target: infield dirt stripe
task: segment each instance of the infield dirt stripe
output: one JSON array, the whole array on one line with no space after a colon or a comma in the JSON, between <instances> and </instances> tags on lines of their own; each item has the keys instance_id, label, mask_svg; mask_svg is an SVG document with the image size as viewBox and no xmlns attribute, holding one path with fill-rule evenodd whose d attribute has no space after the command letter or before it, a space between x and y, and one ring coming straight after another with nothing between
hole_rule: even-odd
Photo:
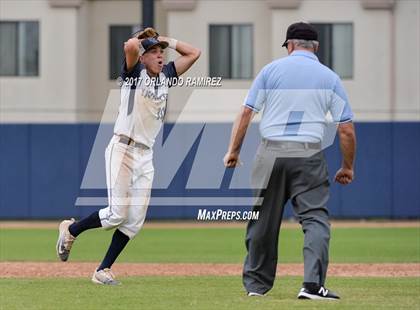
<instances>
[{"instance_id":1,"label":"infield dirt stripe","mask_svg":"<svg viewBox=\"0 0 420 310\"><path fill-rule=\"evenodd\" d=\"M242 265L238 264L193 264L171 263L166 264L144 263L116 263L113 269L116 274L121 277L128 276L240 276L242 273ZM68 262L64 263L56 262L0 262L0 278L35 278L58 277L89 277L97 266L97 263L85 262ZM420 263L385 263L383 264L330 264L328 272L328 276L351 277L420 277ZM303 264L279 264L277 274L281 276L303 276Z\"/></svg>"}]
</instances>

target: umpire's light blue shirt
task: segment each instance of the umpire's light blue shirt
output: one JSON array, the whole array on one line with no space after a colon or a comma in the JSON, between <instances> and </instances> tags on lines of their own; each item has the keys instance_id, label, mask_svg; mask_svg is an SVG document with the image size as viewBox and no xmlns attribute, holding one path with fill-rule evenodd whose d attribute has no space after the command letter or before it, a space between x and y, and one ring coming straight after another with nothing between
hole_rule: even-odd
<instances>
[{"instance_id":1,"label":"umpire's light blue shirt","mask_svg":"<svg viewBox=\"0 0 420 310\"><path fill-rule=\"evenodd\" d=\"M260 131L263 138L271 140L278 140L308 142L321 142L327 134L326 129L328 124L334 124L352 121L353 116L346 93L343 87L339 76L327 67L321 64L315 54L307 51L298 50L293 52L288 56L274 61L263 68L255 79L243 104L257 113L263 109L263 113L260 125Z\"/></svg>"}]
</instances>

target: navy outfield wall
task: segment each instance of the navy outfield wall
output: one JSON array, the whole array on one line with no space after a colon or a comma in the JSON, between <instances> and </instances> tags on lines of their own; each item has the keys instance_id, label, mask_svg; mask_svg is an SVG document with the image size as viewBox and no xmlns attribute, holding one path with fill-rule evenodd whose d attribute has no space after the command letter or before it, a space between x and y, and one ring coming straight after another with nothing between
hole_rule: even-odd
<instances>
[{"instance_id":1,"label":"navy outfield wall","mask_svg":"<svg viewBox=\"0 0 420 310\"><path fill-rule=\"evenodd\" d=\"M78 196L92 196L92 191L79 189L98 128L98 124L0 124L0 219L52 219L70 217L82 217L101 207L75 207L75 201ZM345 187L332 183L329 207L332 218L388 218L395 219L420 217L420 122L362 122L356 124L358 147L356 167L356 179L354 183ZM148 210L148 219L164 219L197 218L198 208L206 208L195 206L152 206ZM176 183L171 184L171 190L182 196L184 183L188 178L194 153L190 151L177 173ZM341 159L337 140L326 152L331 179L340 164ZM222 123L212 123L205 125L228 137L232 124ZM252 125L249 134L258 139L258 125ZM222 207L227 210L249 210L249 207L236 208ZM192 124L176 124L188 131ZM154 190L153 195L163 195L165 190ZM292 216L290 205L286 210L285 217ZM97 190L96 195L106 195L106 190ZM160 166L155 160L155 169L157 173ZM203 171L203 176L211 172L211 165L208 172Z\"/></svg>"}]
</instances>

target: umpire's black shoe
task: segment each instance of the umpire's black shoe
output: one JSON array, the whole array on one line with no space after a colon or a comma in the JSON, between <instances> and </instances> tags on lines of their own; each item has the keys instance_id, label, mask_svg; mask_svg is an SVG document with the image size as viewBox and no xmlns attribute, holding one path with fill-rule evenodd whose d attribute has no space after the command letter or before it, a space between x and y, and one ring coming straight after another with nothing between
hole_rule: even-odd
<instances>
[{"instance_id":1,"label":"umpire's black shoe","mask_svg":"<svg viewBox=\"0 0 420 310\"><path fill-rule=\"evenodd\" d=\"M310 290L306 288L302 288L297 296L299 300L300 299L322 300L337 300L341 298L338 295L322 286L318 287L320 288L314 290Z\"/></svg>"}]
</instances>

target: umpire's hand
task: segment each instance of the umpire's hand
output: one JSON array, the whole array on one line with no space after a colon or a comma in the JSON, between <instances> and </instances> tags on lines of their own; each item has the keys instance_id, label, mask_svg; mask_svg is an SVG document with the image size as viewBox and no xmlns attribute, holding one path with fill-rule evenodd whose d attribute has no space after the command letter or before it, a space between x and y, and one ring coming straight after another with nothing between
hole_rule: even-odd
<instances>
[{"instance_id":1,"label":"umpire's hand","mask_svg":"<svg viewBox=\"0 0 420 310\"><path fill-rule=\"evenodd\" d=\"M239 153L227 152L225 156L224 157L223 161L225 166L229 168L232 168L237 166L240 165L239 157Z\"/></svg>"},{"instance_id":2,"label":"umpire's hand","mask_svg":"<svg viewBox=\"0 0 420 310\"><path fill-rule=\"evenodd\" d=\"M337 171L337 172L334 179L337 182L343 185L345 185L349 184L353 181L354 175L354 173L352 169L344 168L342 168Z\"/></svg>"}]
</instances>

